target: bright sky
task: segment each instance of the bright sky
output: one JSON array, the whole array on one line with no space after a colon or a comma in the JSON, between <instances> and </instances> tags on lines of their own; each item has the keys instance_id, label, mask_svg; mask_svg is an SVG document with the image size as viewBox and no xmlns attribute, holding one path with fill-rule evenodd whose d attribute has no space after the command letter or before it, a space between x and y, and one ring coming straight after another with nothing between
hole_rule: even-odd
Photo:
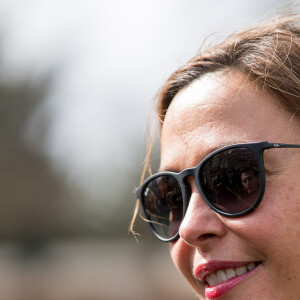
<instances>
[{"instance_id":1,"label":"bright sky","mask_svg":"<svg viewBox=\"0 0 300 300\"><path fill-rule=\"evenodd\" d=\"M147 113L151 100L166 77L174 70L197 52L205 37L214 32L222 32L218 36L224 36L232 30L247 25L260 17L268 11L284 1L274 0L208 0L115 0L0 0L0 25L2 73L7 77L16 79L25 77L37 80L52 70L54 75L47 97L43 104L34 114L33 119L28 126L29 138L31 142L35 140L45 114L50 116L51 123L44 141L44 152L55 164L57 170L67 175L70 180L82 184L92 194L98 195L99 186L111 185L110 181L113 176L126 176L126 172L139 162L141 169ZM110 175L106 173L109 168L114 171Z\"/></svg>"}]
</instances>

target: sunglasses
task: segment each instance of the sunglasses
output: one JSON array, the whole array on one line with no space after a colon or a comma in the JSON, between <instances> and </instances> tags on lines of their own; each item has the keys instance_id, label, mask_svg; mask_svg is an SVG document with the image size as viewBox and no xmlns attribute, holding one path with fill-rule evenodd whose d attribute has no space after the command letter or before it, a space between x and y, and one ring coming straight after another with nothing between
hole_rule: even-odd
<instances>
[{"instance_id":1,"label":"sunglasses","mask_svg":"<svg viewBox=\"0 0 300 300\"><path fill-rule=\"evenodd\" d=\"M140 201L147 222L148 222L153 233L160 241L170 242L176 240L179 236L179 228L186 212L191 192L187 179L189 176L193 176L197 187L203 199L211 209L220 214L229 217L238 217L248 214L257 208L263 198L265 187L265 172L263 158L263 153L265 149L278 148L300 148L300 145L261 142L257 143L250 143L230 145L214 151L205 157L196 167L185 169L178 173L166 171L155 174L146 179L136 192L137 196Z\"/></svg>"}]
</instances>

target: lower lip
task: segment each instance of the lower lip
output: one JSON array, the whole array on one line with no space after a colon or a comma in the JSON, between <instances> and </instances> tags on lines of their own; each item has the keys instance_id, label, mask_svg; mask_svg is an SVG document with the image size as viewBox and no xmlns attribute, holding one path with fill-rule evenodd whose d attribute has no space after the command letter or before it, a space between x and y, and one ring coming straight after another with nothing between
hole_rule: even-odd
<instances>
[{"instance_id":1,"label":"lower lip","mask_svg":"<svg viewBox=\"0 0 300 300\"><path fill-rule=\"evenodd\" d=\"M211 299L219 297L225 294L226 293L241 282L249 277L254 272L258 269L260 265L255 268L254 269L243 274L230 279L226 281L211 287L207 286L205 288L205 292L206 298Z\"/></svg>"}]
</instances>

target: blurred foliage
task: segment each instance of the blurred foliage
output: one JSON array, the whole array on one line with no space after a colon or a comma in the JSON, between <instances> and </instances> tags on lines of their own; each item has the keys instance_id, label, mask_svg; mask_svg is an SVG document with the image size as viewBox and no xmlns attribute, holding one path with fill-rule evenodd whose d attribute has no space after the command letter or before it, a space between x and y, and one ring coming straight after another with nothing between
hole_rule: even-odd
<instances>
[{"instance_id":1,"label":"blurred foliage","mask_svg":"<svg viewBox=\"0 0 300 300\"><path fill-rule=\"evenodd\" d=\"M31 113L43 98L45 94L47 86L47 82L34 86L28 82L24 82L16 84L2 82L0 85L0 136L1 140L0 155L0 191L1 195L0 224L0 238L5 239L23 241L33 241L42 240L65 231L69 231L74 212L68 201L67 191L62 182L52 170L46 159L30 150L25 141L24 132L27 123Z\"/></svg>"},{"instance_id":2,"label":"blurred foliage","mask_svg":"<svg viewBox=\"0 0 300 300\"><path fill-rule=\"evenodd\" d=\"M136 161L130 170L114 170L110 185L105 193L111 193L110 198L118 203L111 214L107 216L105 203L100 200L91 206L86 193L77 186L69 186L63 175L55 172L46 156L42 154L37 145L28 145L25 133L28 122L32 114L41 103L47 94L50 78L35 84L29 81L17 82L8 82L0 81L0 136L1 140L0 155L0 239L18 242L30 245L46 242L50 239L64 237L91 237L103 239L128 238L128 228L135 205L134 185L138 185L142 165ZM152 240L147 226L138 220L137 225L137 231L142 234L144 238ZM41 144L43 141L43 134L46 134L49 121L46 115L40 128ZM123 195L121 200L113 199L119 195ZM141 147L132 147L140 151ZM157 165L156 159L153 165ZM101 198L101 190L98 197Z\"/></svg>"}]
</instances>

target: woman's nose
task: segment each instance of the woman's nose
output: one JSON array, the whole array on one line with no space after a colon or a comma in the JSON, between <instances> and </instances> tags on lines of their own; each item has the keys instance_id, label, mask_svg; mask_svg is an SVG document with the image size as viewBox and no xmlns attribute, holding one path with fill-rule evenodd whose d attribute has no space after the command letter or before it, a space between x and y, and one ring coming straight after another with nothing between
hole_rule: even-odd
<instances>
[{"instance_id":1,"label":"woman's nose","mask_svg":"<svg viewBox=\"0 0 300 300\"><path fill-rule=\"evenodd\" d=\"M179 231L180 238L182 238L185 242L191 246L196 247L200 247L205 241L211 240L215 238L224 236L226 233L226 226L219 217L216 212L211 209L202 198L199 192L194 183L191 183L191 195L189 200L189 204L184 218L180 226Z\"/></svg>"}]
</instances>

